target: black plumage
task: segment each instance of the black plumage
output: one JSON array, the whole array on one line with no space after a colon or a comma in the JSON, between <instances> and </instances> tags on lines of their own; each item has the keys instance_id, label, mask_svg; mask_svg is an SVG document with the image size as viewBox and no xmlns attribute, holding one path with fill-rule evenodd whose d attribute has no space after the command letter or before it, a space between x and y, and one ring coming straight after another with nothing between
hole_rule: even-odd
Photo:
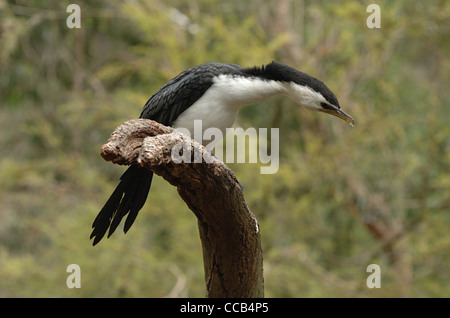
<instances>
[{"instance_id":1,"label":"black plumage","mask_svg":"<svg viewBox=\"0 0 450 318\"><path fill-rule=\"evenodd\" d=\"M205 63L186 70L176 76L164 85L148 100L143 109L140 118L148 118L169 126L178 118L178 116L193 104L210 88L213 83L213 78L219 74L230 75L241 75L243 68L237 65L232 64L214 63Z\"/></svg>"}]
</instances>

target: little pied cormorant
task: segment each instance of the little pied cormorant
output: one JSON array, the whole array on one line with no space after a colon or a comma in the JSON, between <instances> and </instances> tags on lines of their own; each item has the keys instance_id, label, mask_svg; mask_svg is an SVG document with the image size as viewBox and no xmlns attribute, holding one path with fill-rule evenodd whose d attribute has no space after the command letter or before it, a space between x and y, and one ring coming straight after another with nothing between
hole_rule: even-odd
<instances>
[{"instance_id":1,"label":"little pied cormorant","mask_svg":"<svg viewBox=\"0 0 450 318\"><path fill-rule=\"evenodd\" d=\"M202 128L217 127L225 133L225 129L231 127L240 108L246 105L252 104L277 94L282 94L290 97L300 105L308 109L324 112L341 118L353 126L354 122L353 118L342 111L335 94L323 83L317 79L293 68L276 62L272 62L266 66L246 68L234 64L212 63L206 63L185 70L165 84L148 100L143 109L140 117L154 120L164 125L176 128L187 128L193 136L194 120L202 120ZM93 229L90 239L94 238L93 245L97 244L103 237L109 229L108 237L114 232L122 219L128 214L124 227L124 233L128 231L146 200L151 186L153 172L137 165L131 165L120 178L120 182L92 224Z\"/></svg>"}]
</instances>

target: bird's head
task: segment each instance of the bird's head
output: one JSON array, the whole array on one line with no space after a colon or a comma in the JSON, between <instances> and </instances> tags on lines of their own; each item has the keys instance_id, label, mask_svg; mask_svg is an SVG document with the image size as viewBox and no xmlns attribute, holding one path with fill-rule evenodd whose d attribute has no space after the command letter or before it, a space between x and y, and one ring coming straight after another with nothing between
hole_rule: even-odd
<instances>
[{"instance_id":1,"label":"bird's head","mask_svg":"<svg viewBox=\"0 0 450 318\"><path fill-rule=\"evenodd\" d=\"M353 127L354 125L354 119L343 111L340 106L337 98L333 92L321 81L309 75L286 65L276 62L272 62L263 68L264 75L269 79L281 82L283 82L286 88L285 94L292 98L300 105L308 109L323 112L341 118Z\"/></svg>"},{"instance_id":2,"label":"bird's head","mask_svg":"<svg viewBox=\"0 0 450 318\"><path fill-rule=\"evenodd\" d=\"M294 82L290 82L289 94L298 104L310 110L323 112L337 117L342 119L348 123L353 127L355 123L353 118L342 110L334 93L324 84L311 76L304 74L309 77L309 81L308 85L301 84Z\"/></svg>"}]
</instances>

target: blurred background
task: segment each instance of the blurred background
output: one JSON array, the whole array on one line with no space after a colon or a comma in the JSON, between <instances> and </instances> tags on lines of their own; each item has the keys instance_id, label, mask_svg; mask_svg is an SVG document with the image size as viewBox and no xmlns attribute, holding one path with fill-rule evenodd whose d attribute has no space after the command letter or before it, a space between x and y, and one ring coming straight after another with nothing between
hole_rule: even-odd
<instances>
[{"instance_id":1,"label":"blurred background","mask_svg":"<svg viewBox=\"0 0 450 318\"><path fill-rule=\"evenodd\" d=\"M155 176L149 198L130 231L123 236L122 224L112 237L92 248L89 237L93 220L114 189L124 169L100 158L100 149L116 126L127 120L138 117L145 102L162 85L187 67L211 61L257 66L277 60L323 80L338 96L342 108L356 119L355 129L335 117L300 109L287 97L276 97L242 109L235 126L248 127L280 128L280 166L277 174L261 176L258 164L229 164L245 188L245 198L258 219L263 242L266 297L450 297L450 99L448 95L450 70L450 1L310 1L304 0L250 1L221 0L75 1L81 8L81 29L69 29L66 24L68 1L0 1L0 297L205 297L205 287L201 248L196 219L171 185ZM381 29L366 27L367 7L370 3L378 3L381 10ZM78 264L81 269L81 289L69 289L66 285L68 264ZM381 269L381 289L368 289L366 267L377 263Z\"/></svg>"}]
</instances>

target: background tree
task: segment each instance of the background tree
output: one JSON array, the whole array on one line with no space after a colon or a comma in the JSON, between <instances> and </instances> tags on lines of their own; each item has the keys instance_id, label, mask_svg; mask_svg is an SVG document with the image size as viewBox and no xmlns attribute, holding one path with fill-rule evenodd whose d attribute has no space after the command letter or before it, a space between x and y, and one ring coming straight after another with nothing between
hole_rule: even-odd
<instances>
[{"instance_id":1,"label":"background tree","mask_svg":"<svg viewBox=\"0 0 450 318\"><path fill-rule=\"evenodd\" d=\"M138 116L146 100L166 81L188 67L208 61L230 62L246 66L266 64L274 58L324 80L337 94L342 106L358 120L354 130L337 120L299 109L291 101L276 97L240 111L238 123L241 127L280 127L280 169L276 175L259 175L259 164L232 164L228 165L246 186L245 197L259 221L264 253L265 295L269 297L376 297L381 296L448 297L450 250L449 224L450 188L450 116L448 106L450 9L448 1L428 3L400 1L381 3L381 30L366 27L366 3L349 1L273 1L262 3L225 0L179 1L81 1L82 29L66 28L66 3L56 1L0 1L0 205L0 296L105 296L149 296L153 297L204 296L202 257L195 219L173 188L160 178L155 178L150 197L132 230L124 237L120 232L93 249L88 239L92 220L111 192L124 169L106 163L98 156L100 147L117 125ZM72 290L65 287L67 265L75 263L82 267L82 289ZM373 262L382 268L382 289L374 290L366 288L366 267Z\"/></svg>"}]
</instances>

